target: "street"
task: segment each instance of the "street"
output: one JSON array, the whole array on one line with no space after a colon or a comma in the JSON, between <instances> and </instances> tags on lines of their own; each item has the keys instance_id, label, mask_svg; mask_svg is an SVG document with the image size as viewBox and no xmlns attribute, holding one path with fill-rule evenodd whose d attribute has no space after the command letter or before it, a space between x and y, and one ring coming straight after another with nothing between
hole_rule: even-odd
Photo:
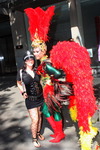
<instances>
[{"instance_id":1,"label":"street","mask_svg":"<svg viewBox=\"0 0 100 150\"><path fill-rule=\"evenodd\" d=\"M28 113L25 106L24 100L19 91L16 85L16 77L15 75L13 76L4 76L0 77L0 126L0 150L34 150L38 148L35 148L32 142L30 127L30 119L28 115ZM49 135L52 134L52 130L50 127L50 126L43 116L43 120L42 133L45 137L45 139L44 141L40 141L41 145L41 147L37 149L42 150L67 150L80 150L80 148L78 142L78 132L77 123L75 124L70 118L68 109L66 105L65 104L62 108L62 113L64 124L64 131L66 135L65 139L63 140L59 143L50 143L49 140L52 139ZM96 92L98 92L95 94L99 97L100 96L98 90L100 91L100 80L99 78L95 78L94 85L98 88Z\"/></svg>"}]
</instances>

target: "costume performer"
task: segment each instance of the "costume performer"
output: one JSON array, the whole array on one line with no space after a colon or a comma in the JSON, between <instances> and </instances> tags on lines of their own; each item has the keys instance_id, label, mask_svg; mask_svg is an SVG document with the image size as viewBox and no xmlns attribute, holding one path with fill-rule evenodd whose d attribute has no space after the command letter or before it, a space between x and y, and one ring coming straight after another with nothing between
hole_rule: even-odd
<instances>
[{"instance_id":1,"label":"costume performer","mask_svg":"<svg viewBox=\"0 0 100 150\"><path fill-rule=\"evenodd\" d=\"M78 121L79 130L80 138L81 150L91 150L91 145L93 137L97 134L97 128L93 127L92 128L91 118L95 112L96 108L97 110L96 101L94 95L93 87L92 82L93 82L92 71L90 65L90 58L88 53L86 49L78 44L74 42L70 42L64 41L62 42L58 42L57 45L53 46L53 49L51 50L50 57L52 63L54 67L58 69L62 69L65 73L66 77L66 82L72 82L73 84L74 95L73 96L69 96L70 101L69 108L72 120L74 121ZM50 9L54 9L53 5L52 7L50 7L45 11L44 11L38 7L38 8L34 9L30 8L26 9L25 11L29 19L29 25L30 25L29 29L31 37L32 42L32 46L36 48L39 47L42 51L38 52L44 52L46 51L46 47L45 43L48 39L47 35L48 31L49 23L50 20L53 15L50 14ZM44 115L48 114L47 118L51 125L54 130L54 136L57 137L57 132L56 127L54 124L54 119L49 113L47 105L43 105L47 107L46 108L46 110L44 106ZM54 90L52 85L50 85L50 82L48 82L48 85L46 82L44 89L44 98L47 99L47 97L52 97ZM48 80L49 81L49 78L45 72L42 66L45 65L43 62L39 69L43 72L41 73L44 74L43 78ZM41 60L41 62L48 58L44 56ZM56 142L56 137L53 141L51 142ZM62 134L63 135L64 135L63 131L61 130ZM60 120L60 118L59 121L56 121L57 124ZM46 88L47 86L49 87L50 86L50 88ZM61 129L62 129L62 125L61 124ZM59 141L61 140L57 140L57 142Z\"/></svg>"},{"instance_id":2,"label":"costume performer","mask_svg":"<svg viewBox=\"0 0 100 150\"><path fill-rule=\"evenodd\" d=\"M54 138L55 139L50 140L50 142L56 143L61 141L65 136L64 132L63 131L62 118L59 109L60 104L54 97L54 88L51 81L50 76L51 75L53 75L53 77L57 78L61 77L61 72L57 70L50 65L50 59L49 61L47 54L46 56L47 47L45 43L48 39L47 33L48 33L50 21L52 17L54 14L54 6L50 6L46 11L44 11L40 8L39 7L35 9L29 8L25 9L25 13L26 13L29 19L29 30L31 37L32 42L32 46L34 49L34 54L38 60L39 58L41 62L41 64L38 69L38 73L42 75L41 81L42 81L44 97L45 101L42 111L46 118L50 124L54 132L54 134L50 136ZM53 114L53 116L49 110L47 103L50 105L51 104L47 101L51 99L52 99L56 101L55 104L57 101L56 110L52 102L50 107L54 108ZM47 92L48 94L49 92L49 98L48 96ZM57 106L58 104L58 108Z\"/></svg>"}]
</instances>

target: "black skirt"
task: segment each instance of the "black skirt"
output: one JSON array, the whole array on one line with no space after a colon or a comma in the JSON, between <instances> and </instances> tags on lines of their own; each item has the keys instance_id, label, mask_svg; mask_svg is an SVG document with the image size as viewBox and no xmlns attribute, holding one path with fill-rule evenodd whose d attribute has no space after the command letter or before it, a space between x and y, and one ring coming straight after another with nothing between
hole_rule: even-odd
<instances>
[{"instance_id":1,"label":"black skirt","mask_svg":"<svg viewBox=\"0 0 100 150\"><path fill-rule=\"evenodd\" d=\"M35 108L43 105L44 101L43 95L39 95L41 96L27 96L29 97L25 99L26 108L29 109Z\"/></svg>"}]
</instances>

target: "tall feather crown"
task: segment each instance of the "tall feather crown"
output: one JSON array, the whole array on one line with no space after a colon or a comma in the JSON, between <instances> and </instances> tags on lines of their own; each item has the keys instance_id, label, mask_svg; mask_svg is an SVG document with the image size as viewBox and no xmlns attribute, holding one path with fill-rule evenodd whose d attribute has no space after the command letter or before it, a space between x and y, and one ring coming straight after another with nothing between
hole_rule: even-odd
<instances>
[{"instance_id":1,"label":"tall feather crown","mask_svg":"<svg viewBox=\"0 0 100 150\"><path fill-rule=\"evenodd\" d=\"M28 18L29 22L29 26L28 30L29 30L32 43L32 47L40 47L43 51L47 49L45 42L48 41L48 35L47 35L49 30L50 22L54 14L54 12L55 6L52 6L50 7L45 11L39 7L35 8L36 9L30 8L28 8L24 10Z\"/></svg>"}]
</instances>

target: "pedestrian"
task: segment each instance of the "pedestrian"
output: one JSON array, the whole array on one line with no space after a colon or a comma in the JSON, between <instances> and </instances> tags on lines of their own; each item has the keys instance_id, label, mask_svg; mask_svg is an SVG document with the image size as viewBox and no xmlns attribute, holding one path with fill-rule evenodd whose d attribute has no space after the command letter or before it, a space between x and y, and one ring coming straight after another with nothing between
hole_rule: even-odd
<instances>
[{"instance_id":1,"label":"pedestrian","mask_svg":"<svg viewBox=\"0 0 100 150\"><path fill-rule=\"evenodd\" d=\"M31 123L31 129L33 142L35 147L39 147L41 146L38 140L38 139L43 140L45 139L43 135L42 136L40 132L41 130L41 126L42 118L41 113L42 115L41 108L43 104L44 99L43 98L43 92L42 87L40 83L40 78L37 74L35 70L35 61L36 63L35 56L29 51L27 51L24 56L23 61L24 59L24 64L23 68L18 71L17 78L17 85L22 95L25 100L26 107L27 109L32 122Z\"/></svg>"}]
</instances>

